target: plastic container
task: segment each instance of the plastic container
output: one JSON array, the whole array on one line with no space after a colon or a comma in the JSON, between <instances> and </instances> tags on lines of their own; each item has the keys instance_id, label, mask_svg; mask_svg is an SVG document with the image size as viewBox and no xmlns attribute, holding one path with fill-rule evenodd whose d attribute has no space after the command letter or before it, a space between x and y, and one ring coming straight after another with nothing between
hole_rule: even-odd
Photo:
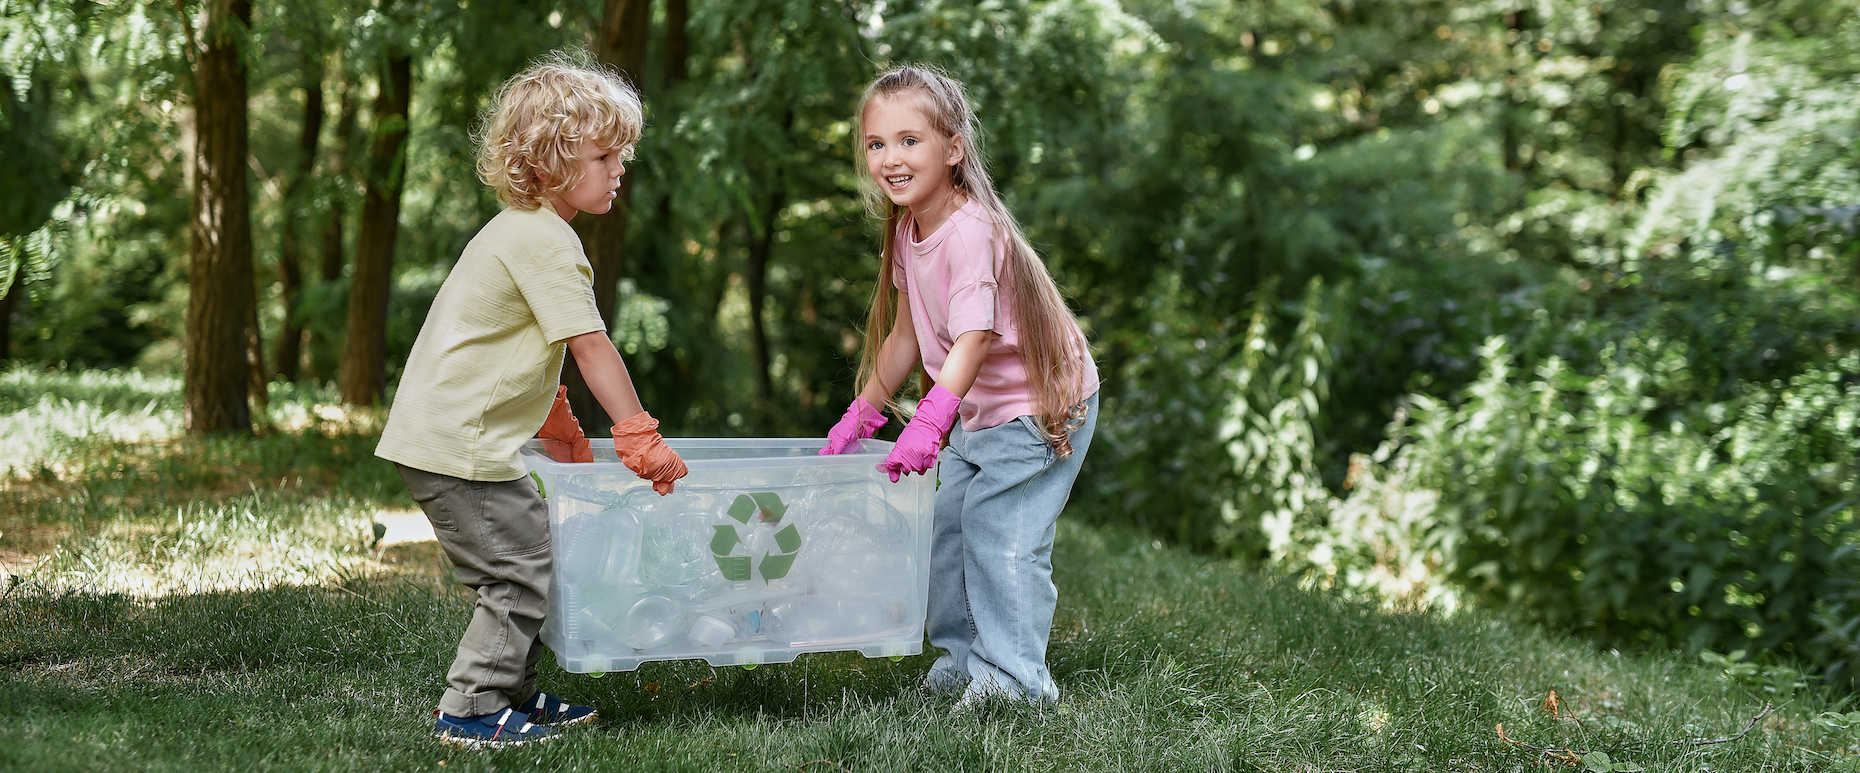
<instances>
[{"instance_id":1,"label":"plastic container","mask_svg":"<svg viewBox=\"0 0 1860 773\"><path fill-rule=\"evenodd\" d=\"M554 555L551 607L541 637L565 670L579 674L635 670L642 662L701 658L716 666L790 662L802 652L858 651L870 657L898 657L922 652L935 475L912 475L895 484L875 469L893 444L868 439L852 454L819 457L820 439L667 439L691 470L671 496L659 497L645 481L618 462L609 439L591 440L595 463L554 463L533 440L520 454L549 506Z\"/></svg>"}]
</instances>

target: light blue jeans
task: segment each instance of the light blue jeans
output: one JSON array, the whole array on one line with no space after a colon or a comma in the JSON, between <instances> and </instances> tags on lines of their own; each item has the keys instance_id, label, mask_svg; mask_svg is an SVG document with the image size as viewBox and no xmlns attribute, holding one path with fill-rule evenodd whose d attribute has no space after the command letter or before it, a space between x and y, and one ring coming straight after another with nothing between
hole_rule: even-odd
<instances>
[{"instance_id":1,"label":"light blue jeans","mask_svg":"<svg viewBox=\"0 0 1860 773\"><path fill-rule=\"evenodd\" d=\"M1085 423L1071 433L1072 454L1063 460L1042 440L1034 418L1026 415L1000 426L972 432L955 427L939 459L926 627L931 644L945 652L933 665L924 685L933 690L997 695L1024 701L1054 701L1060 695L1044 660L1057 598L1050 562L1057 522L1093 437L1098 411L1096 394L1087 400Z\"/></svg>"}]
</instances>

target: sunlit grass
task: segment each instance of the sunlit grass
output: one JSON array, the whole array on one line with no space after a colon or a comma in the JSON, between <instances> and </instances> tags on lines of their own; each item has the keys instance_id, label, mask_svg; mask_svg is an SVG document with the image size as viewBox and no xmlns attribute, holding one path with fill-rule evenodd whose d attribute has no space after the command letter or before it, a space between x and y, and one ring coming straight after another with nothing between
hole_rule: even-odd
<instances>
[{"instance_id":1,"label":"sunlit grass","mask_svg":"<svg viewBox=\"0 0 1860 773\"><path fill-rule=\"evenodd\" d=\"M126 372L47 373L13 370L0 378L0 470L0 573L49 588L142 596L318 582L380 567L380 553L373 550L375 513L385 504L404 506L405 493L388 464L372 457L381 411L344 409L329 390L275 385L253 436L188 437L181 426L179 379Z\"/></svg>"},{"instance_id":2,"label":"sunlit grass","mask_svg":"<svg viewBox=\"0 0 1860 773\"><path fill-rule=\"evenodd\" d=\"M63 460L98 442L161 441L178 435L182 424L179 377L147 376L134 372L110 372L48 373L26 370L0 372L0 469L8 478L47 470L56 475Z\"/></svg>"},{"instance_id":3,"label":"sunlit grass","mask_svg":"<svg viewBox=\"0 0 1860 773\"><path fill-rule=\"evenodd\" d=\"M299 502L253 494L220 501L202 501L171 508L172 520L152 521L130 517L111 517L63 540L27 570L25 577L52 587L145 596L324 582L365 569L373 556L373 509L359 503L318 500Z\"/></svg>"}]
</instances>

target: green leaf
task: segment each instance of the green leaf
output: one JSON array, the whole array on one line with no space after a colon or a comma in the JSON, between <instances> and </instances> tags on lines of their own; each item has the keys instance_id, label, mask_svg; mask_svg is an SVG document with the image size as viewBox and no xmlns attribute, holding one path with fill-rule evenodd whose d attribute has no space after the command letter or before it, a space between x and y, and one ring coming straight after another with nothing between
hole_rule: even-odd
<instances>
[{"instance_id":1,"label":"green leaf","mask_svg":"<svg viewBox=\"0 0 1860 773\"><path fill-rule=\"evenodd\" d=\"M1610 756L1603 752L1593 752L1580 757L1585 770L1600 773L1609 773L1615 769Z\"/></svg>"}]
</instances>

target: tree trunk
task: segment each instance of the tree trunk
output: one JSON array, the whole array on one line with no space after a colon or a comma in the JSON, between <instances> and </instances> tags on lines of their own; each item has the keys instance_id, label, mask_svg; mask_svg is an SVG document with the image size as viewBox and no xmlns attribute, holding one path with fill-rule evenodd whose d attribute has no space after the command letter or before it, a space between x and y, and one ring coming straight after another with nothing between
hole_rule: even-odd
<instances>
[{"instance_id":1,"label":"tree trunk","mask_svg":"<svg viewBox=\"0 0 1860 773\"><path fill-rule=\"evenodd\" d=\"M595 300L603 321L611 327L619 281L623 274L632 182L624 179L612 209L605 215L587 215L591 220L581 231L585 251L592 267ZM642 86L650 18L650 0L605 0L597 45L597 57L600 62L617 67L637 89ZM571 407L586 432L593 436L604 434L612 420L593 397L571 356L563 368L563 382L568 385Z\"/></svg>"},{"instance_id":2,"label":"tree trunk","mask_svg":"<svg viewBox=\"0 0 1860 773\"><path fill-rule=\"evenodd\" d=\"M667 0L665 18L666 24L663 47L664 62L662 79L667 90L688 77L688 66L689 46L687 33L688 9L688 0Z\"/></svg>"},{"instance_id":3,"label":"tree trunk","mask_svg":"<svg viewBox=\"0 0 1860 773\"><path fill-rule=\"evenodd\" d=\"M762 186L770 193L760 217L761 233L754 233L753 222L749 239L745 282L748 295L753 356L760 390L765 403L774 396L770 370L772 358L766 332L764 313L767 292L766 281L768 264L777 235L779 215L786 199L780 168L770 166ZM792 130L796 114L786 109L779 123L783 137Z\"/></svg>"},{"instance_id":4,"label":"tree trunk","mask_svg":"<svg viewBox=\"0 0 1860 773\"><path fill-rule=\"evenodd\" d=\"M206 4L206 24L194 66L196 137L190 235L184 398L187 428L193 433L251 432L251 416L248 401L248 345L256 315L247 168L247 77L239 39L250 25L251 5L245 0L210 0Z\"/></svg>"},{"instance_id":5,"label":"tree trunk","mask_svg":"<svg viewBox=\"0 0 1860 773\"><path fill-rule=\"evenodd\" d=\"M335 133L334 152L330 158L329 175L334 184L330 192L328 217L322 234L321 263L318 278L324 286L341 280L345 257L344 249L347 194L352 183L352 167L350 161L354 156L357 109L353 83L344 82L340 91L338 121ZM319 319L316 324L306 324L305 345L310 355L308 377L319 382L334 380L338 366L332 351L339 352L340 335L330 330L329 320ZM323 309L326 316L346 320L346 311L338 309Z\"/></svg>"},{"instance_id":6,"label":"tree trunk","mask_svg":"<svg viewBox=\"0 0 1860 773\"><path fill-rule=\"evenodd\" d=\"M412 80L412 57L404 51L390 51L373 112L377 123L370 148L368 169L338 382L342 402L352 405L374 405L382 398L385 388L385 328L401 194L405 176L404 150L406 144Z\"/></svg>"},{"instance_id":7,"label":"tree trunk","mask_svg":"<svg viewBox=\"0 0 1860 773\"><path fill-rule=\"evenodd\" d=\"M284 320L279 333L275 357L277 378L293 383L298 379L304 330L301 314L303 247L304 215L307 211L305 189L314 172L318 141L324 117L324 94L322 84L322 56L306 56L305 82L306 102L299 143L301 156L296 174L287 185L285 199L285 215L278 266L284 307Z\"/></svg>"},{"instance_id":8,"label":"tree trunk","mask_svg":"<svg viewBox=\"0 0 1860 773\"><path fill-rule=\"evenodd\" d=\"M257 314L256 293L255 289L250 319L246 331L247 388L249 397L260 406L268 406L267 383L269 379L269 373L265 363L262 333Z\"/></svg>"},{"instance_id":9,"label":"tree trunk","mask_svg":"<svg viewBox=\"0 0 1860 773\"><path fill-rule=\"evenodd\" d=\"M345 200L340 190L331 195L329 217L324 231L319 278L326 283L340 280L344 259L343 246L346 211ZM352 137L356 121L356 104L350 84L345 84L340 99L340 110L336 134L338 146L331 165L331 175L341 183L346 183L351 170L349 163L352 151Z\"/></svg>"},{"instance_id":10,"label":"tree trunk","mask_svg":"<svg viewBox=\"0 0 1860 773\"><path fill-rule=\"evenodd\" d=\"M13 315L19 304L19 300L24 291L24 280L26 268L22 261L16 268L10 287L0 299L0 365L11 362L10 350L12 339L10 330Z\"/></svg>"},{"instance_id":11,"label":"tree trunk","mask_svg":"<svg viewBox=\"0 0 1860 773\"><path fill-rule=\"evenodd\" d=\"M771 356L764 317L767 269L777 231L777 222L784 198L779 184L773 184L761 222L761 233L749 232L747 259L744 277L748 296L752 353L760 395L765 404L772 398Z\"/></svg>"}]
</instances>

